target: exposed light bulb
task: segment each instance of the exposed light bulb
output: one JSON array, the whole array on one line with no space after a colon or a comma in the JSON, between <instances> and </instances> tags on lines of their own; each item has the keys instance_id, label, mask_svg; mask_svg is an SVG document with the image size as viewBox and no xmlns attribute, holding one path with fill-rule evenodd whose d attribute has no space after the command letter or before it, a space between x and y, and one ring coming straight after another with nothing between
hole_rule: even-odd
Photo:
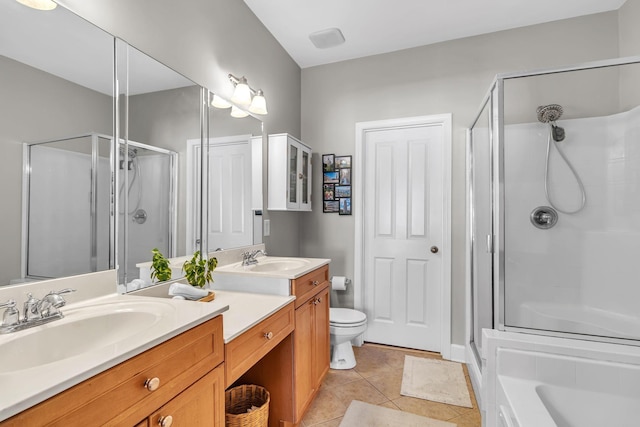
<instances>
[{"instance_id":1,"label":"exposed light bulb","mask_svg":"<svg viewBox=\"0 0 640 427\"><path fill-rule=\"evenodd\" d=\"M51 0L15 0L24 5L34 9L46 11L55 9L57 6L57 4Z\"/></svg>"}]
</instances>

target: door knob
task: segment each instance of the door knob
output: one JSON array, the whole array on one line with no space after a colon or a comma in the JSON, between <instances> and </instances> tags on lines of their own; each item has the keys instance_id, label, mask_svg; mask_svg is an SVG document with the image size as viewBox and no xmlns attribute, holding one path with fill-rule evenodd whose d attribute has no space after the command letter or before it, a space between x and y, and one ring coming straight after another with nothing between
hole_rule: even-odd
<instances>
[{"instance_id":1,"label":"door knob","mask_svg":"<svg viewBox=\"0 0 640 427\"><path fill-rule=\"evenodd\" d=\"M431 252L435 254L436 253L438 253L439 249L437 246L432 246L430 249Z\"/></svg>"}]
</instances>

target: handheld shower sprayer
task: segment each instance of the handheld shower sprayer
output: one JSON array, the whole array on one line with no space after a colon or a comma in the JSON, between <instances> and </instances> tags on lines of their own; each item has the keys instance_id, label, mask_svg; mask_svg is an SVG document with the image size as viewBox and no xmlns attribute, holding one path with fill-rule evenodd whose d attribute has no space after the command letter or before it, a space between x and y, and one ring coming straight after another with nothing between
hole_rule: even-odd
<instances>
[{"instance_id":1,"label":"handheld shower sprayer","mask_svg":"<svg viewBox=\"0 0 640 427\"><path fill-rule=\"evenodd\" d=\"M556 122L563 114L563 107L557 104L548 104L550 105L539 106L536 111L538 120L542 123L546 123L550 124L549 134L547 143L545 167L545 180L544 184L546 197L551 207L559 212L567 214L574 214L580 212L584 207L586 203L586 193L582 181L574 168L556 142L565 140L565 129L557 125ZM551 199L549 192L549 163L552 141L557 151L574 176L581 192L581 203L578 208L570 211L558 208Z\"/></svg>"}]
</instances>

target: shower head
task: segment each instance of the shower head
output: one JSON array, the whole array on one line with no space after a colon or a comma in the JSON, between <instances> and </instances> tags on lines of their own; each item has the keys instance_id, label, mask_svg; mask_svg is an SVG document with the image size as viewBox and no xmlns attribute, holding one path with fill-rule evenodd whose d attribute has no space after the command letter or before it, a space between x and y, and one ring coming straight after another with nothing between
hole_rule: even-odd
<instances>
[{"instance_id":1,"label":"shower head","mask_svg":"<svg viewBox=\"0 0 640 427\"><path fill-rule=\"evenodd\" d=\"M551 104L543 106L539 106L536 111L538 120L543 123L555 122L557 120L561 117L563 113L563 109L560 105L556 104Z\"/></svg>"},{"instance_id":2,"label":"shower head","mask_svg":"<svg viewBox=\"0 0 640 427\"><path fill-rule=\"evenodd\" d=\"M135 148L129 148L127 153L127 157L130 159L136 158L137 156L137 149ZM119 148L120 156L124 156L125 152L124 147L120 146L122 147Z\"/></svg>"}]
</instances>

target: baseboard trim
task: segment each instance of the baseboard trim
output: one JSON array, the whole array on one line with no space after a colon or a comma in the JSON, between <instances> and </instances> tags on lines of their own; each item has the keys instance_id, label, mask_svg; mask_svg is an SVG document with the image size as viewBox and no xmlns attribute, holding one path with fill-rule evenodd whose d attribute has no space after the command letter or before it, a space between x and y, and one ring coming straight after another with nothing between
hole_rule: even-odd
<instances>
[{"instance_id":1,"label":"baseboard trim","mask_svg":"<svg viewBox=\"0 0 640 427\"><path fill-rule=\"evenodd\" d=\"M449 360L462 363L466 363L466 351L465 346L456 344L452 344L451 346L450 353L450 358Z\"/></svg>"}]
</instances>

